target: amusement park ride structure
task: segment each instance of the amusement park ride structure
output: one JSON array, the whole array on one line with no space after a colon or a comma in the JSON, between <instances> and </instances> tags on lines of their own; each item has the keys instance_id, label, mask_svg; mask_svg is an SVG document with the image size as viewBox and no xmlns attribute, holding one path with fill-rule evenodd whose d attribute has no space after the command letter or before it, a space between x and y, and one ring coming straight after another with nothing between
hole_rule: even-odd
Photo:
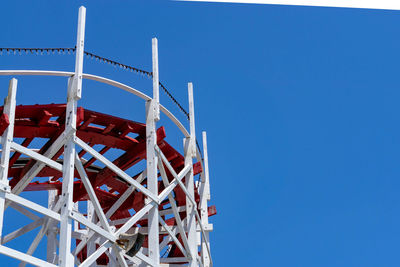
<instances>
[{"instance_id":1,"label":"amusement park ride structure","mask_svg":"<svg viewBox=\"0 0 400 267\"><path fill-rule=\"evenodd\" d=\"M193 85L188 83L189 105L189 132L172 113L159 103L158 47L156 38L152 39L152 63L153 97L149 96L129 86L107 78L83 73L85 22L86 8L80 7L79 14L76 49L75 71L1 70L0 75L14 76L25 75L60 76L68 78L67 104L16 106L17 79L12 78L9 84L8 95L0 112L1 155L0 172L0 230L1 238L0 253L21 261L20 266L31 264L37 266L212 266L209 238L209 232L213 229L207 218L216 213L215 208L207 206L210 198L206 133L203 131L203 157L196 144L193 95ZM78 107L78 101L81 97L83 79L95 80L129 92L145 101L146 115L145 124L123 119ZM161 111L183 132L183 156L164 140L166 135L163 126L157 129L156 125L160 118ZM33 221L28 224L9 233L4 233L3 224L9 223L5 211L10 207ZM19 237L26 243L25 235L36 228L40 229L25 253L10 247L7 243ZM24 191L48 191L48 208L20 195ZM43 238L47 240L47 259L41 259L33 255ZM132 177L126 171L144 159L146 168ZM40 149L33 149L27 147L36 137L48 140ZM122 155L112 161L104 155L111 149L123 150ZM104 167L96 166L99 161Z\"/></svg>"}]
</instances>

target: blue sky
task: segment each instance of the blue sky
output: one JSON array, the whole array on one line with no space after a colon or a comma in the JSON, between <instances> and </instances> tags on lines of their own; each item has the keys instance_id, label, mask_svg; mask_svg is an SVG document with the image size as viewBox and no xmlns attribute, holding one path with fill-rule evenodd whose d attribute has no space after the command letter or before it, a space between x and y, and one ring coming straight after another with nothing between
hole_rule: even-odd
<instances>
[{"instance_id":1,"label":"blue sky","mask_svg":"<svg viewBox=\"0 0 400 267\"><path fill-rule=\"evenodd\" d=\"M141 68L151 69L151 37L159 38L160 78L186 108L186 82L194 82L197 135L206 130L208 135L212 201L217 207L218 215L210 218L215 227L211 235L212 251L215 266L331 267L336 266L384 267L399 266L400 208L400 132L399 107L400 11L382 11L333 8L230 4L194 3L166 1L81 1L67 2L41 1L12 1L2 3L0 21L2 28L0 38L1 47L71 47L75 45L77 12L80 5L87 6L86 50ZM117 91L109 96L109 88L85 81L81 106L144 122L143 103ZM31 77L19 79L18 104L65 102L66 80L59 78L49 79ZM73 70L73 56L4 56L0 58L0 69L46 69ZM119 80L151 93L151 81L87 59L83 71ZM0 80L0 97L5 98L9 76ZM174 138L174 129L167 129L168 140L181 146L181 138ZM162 94L160 100L178 114L166 96ZM1 255L2 263L16 264ZM23 240L13 244L24 249ZM37 256L43 255L44 250L39 250Z\"/></svg>"}]
</instances>

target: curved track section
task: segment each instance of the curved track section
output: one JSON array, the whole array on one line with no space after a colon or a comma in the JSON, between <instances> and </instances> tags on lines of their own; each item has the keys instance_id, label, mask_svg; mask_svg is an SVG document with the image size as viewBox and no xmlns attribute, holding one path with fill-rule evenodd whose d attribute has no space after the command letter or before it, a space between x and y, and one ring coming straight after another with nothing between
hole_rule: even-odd
<instances>
[{"instance_id":1,"label":"curved track section","mask_svg":"<svg viewBox=\"0 0 400 267\"><path fill-rule=\"evenodd\" d=\"M147 182L144 165L140 163L146 158L146 125L141 123L89 110L79 107L77 114L77 137L102 155L112 158L112 163L130 175L143 186L147 188ZM106 214L112 208L110 219L110 224L118 228L134 214L145 206L145 195L136 189L125 199L117 209L112 207L124 193L128 195L131 185L82 149L77 151L93 188L103 210ZM14 136L19 144L43 155L53 144L65 129L65 120L66 104L49 104L47 105L21 105L16 107L15 115ZM44 167L23 191L41 191L56 190L58 195L61 195L62 183L62 172L53 168ZM15 187L21 179L35 164L36 160L24 157L18 152L14 152L10 157L8 174L11 188ZM159 127L157 131L157 144L177 174L185 167L184 157L165 140L166 134L164 127ZM75 173L73 201L77 203L89 200L88 194L77 171ZM166 198L159 206L160 214L168 226L177 226L177 222L172 215L170 200ZM180 211L181 220L185 220L186 195L179 186L173 189L174 201ZM184 257L173 241L170 241L170 249L165 257ZM148 223L146 217L137 222L131 230L136 232L146 228ZM0 119L0 135L8 127L8 119L3 116ZM63 147L51 158L61 164L63 160ZM87 251L85 246L76 256L82 263L87 257ZM193 164L194 175L201 173L202 169L200 162ZM98 264L107 264L109 260L107 255L103 254L97 261ZM164 166L169 182L175 177L169 172L168 168ZM165 189L164 182L158 181L159 194ZM212 217L216 212L214 206L208 208L208 215ZM200 199L198 190L195 190L195 200L199 205ZM160 241L168 234L161 231ZM147 248L147 239L145 239L143 247ZM178 232L176 236L178 240L182 240ZM0 112L3 113L3 107L0 107ZM77 243L81 242L77 238Z\"/></svg>"}]
</instances>

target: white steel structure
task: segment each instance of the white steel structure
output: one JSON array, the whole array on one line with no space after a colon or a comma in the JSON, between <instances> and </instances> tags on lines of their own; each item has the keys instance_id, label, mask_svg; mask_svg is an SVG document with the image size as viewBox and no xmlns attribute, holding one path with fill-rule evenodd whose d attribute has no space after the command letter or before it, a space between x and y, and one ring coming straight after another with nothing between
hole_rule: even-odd
<instances>
[{"instance_id":1,"label":"white steel structure","mask_svg":"<svg viewBox=\"0 0 400 267\"><path fill-rule=\"evenodd\" d=\"M193 93L193 83L188 83L190 127L188 131L173 114L160 104L159 93L157 38L152 40L153 84L153 97L148 96L132 87L107 78L83 73L85 22L86 8L80 7L79 14L76 48L75 71L0 70L0 75L18 76L27 75L61 76L68 78L68 95L65 116L65 127L62 132L43 153L13 141L15 123L17 80L12 78L9 85L8 94L4 105L3 114L10 122L1 137L0 192L0 227L1 238L0 253L21 261L20 267L28 263L37 266L100 266L97 260L103 255L108 258L107 266L212 266L209 237L212 226L209 222L208 202L210 198L210 190L206 133L202 136L204 156L203 160L196 144ZM137 176L132 177L117 165L78 136L78 116L78 102L81 98L83 78L107 84L126 91L145 101L146 113L145 135L146 169ZM105 165L109 170L129 187L109 208L105 209L99 198L97 186L91 181L79 149ZM178 173L158 144L156 124L160 119L160 112L164 113L183 133L184 166ZM48 189L48 206L44 207L19 195L45 167L50 168L62 173L62 182L61 195L54 189ZM16 184L10 186L8 176L10 157L11 152L22 154L34 160L32 165ZM139 192L145 196L145 205L129 218L117 222L111 217L131 194ZM147 243L132 258L117 241L126 233L134 234L139 232L146 236ZM8 208L14 209L31 219L31 223L10 233L1 232L3 225L7 220L4 211ZM24 234L40 226L40 230L33 241L24 239L25 242L31 242L28 251L21 252L7 246L7 242L17 238L24 238ZM78 176L87 195L87 207L84 212L74 199L74 182ZM47 259L42 259L32 256L43 237L47 239ZM161 252L170 248L172 243L181 252L181 257L162 257ZM174 190L183 190L186 197L186 206L179 206L175 199ZM200 179L194 182L194 161L201 165ZM146 219L148 223L147 227L137 227L137 222ZM55 155L63 149L63 161L56 160ZM160 207L166 199L171 206L164 210ZM174 219L174 224L165 222L167 214ZM84 258L78 256L83 249L87 251ZM147 187L142 183L147 179ZM115 126L111 125L103 132ZM196 200L196 195L201 198Z\"/></svg>"}]
</instances>

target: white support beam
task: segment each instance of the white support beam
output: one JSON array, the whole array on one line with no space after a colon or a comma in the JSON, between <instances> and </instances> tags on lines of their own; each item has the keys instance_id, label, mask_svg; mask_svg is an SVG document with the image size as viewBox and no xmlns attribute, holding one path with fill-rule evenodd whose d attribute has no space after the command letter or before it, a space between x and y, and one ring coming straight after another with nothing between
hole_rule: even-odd
<instances>
[{"instance_id":1,"label":"white support beam","mask_svg":"<svg viewBox=\"0 0 400 267\"><path fill-rule=\"evenodd\" d=\"M204 162L196 148L195 121L194 114L193 85L188 83L189 99L189 133L173 115L160 104L159 85L158 42L156 38L152 38L152 66L153 94L151 98L139 92L135 93L146 100L146 168L139 176L132 177L76 136L77 112L78 101L82 95L82 81L84 77L114 85L116 82L99 77L83 74L84 41L86 9L81 6L79 13L76 45L75 72L66 72L62 76L69 77L65 126L65 130L45 152L40 154L35 150L30 149L12 141L15 107L16 80L12 78L10 85L9 96L6 100L3 112L9 116L11 123L0 140L2 145L0 167L0 236L1 240L0 253L10 256L22 261L20 267L30 264L38 266L51 266L68 267L77 265L91 267L97 266L96 260L105 252L109 258L108 266L127 266L156 267L167 266L212 267L208 232L213 228L208 222L208 201L210 197L209 188L207 143L203 140L205 155ZM118 195L118 200L105 213L96 194L97 189L92 186L81 160L76 152L77 144L130 185L124 193ZM160 110L166 114L184 133L184 166L178 175L157 145L156 124L160 119ZM63 173L61 195L56 202L58 191L49 190L49 206L46 208L24 198L18 196L40 172L46 165ZM8 165L11 150L24 154L36 161L24 174L20 181L10 190L7 177ZM122 248L115 244L121 233L139 232L147 235L148 248L143 248L133 257L127 256ZM4 210L10 205L34 221L2 238L1 234ZM111 217L136 190L144 194L146 198L144 207L129 218L111 221ZM6 247L2 244L8 242L40 226L41 227L26 254ZM78 202L73 203L73 194L76 169L88 194L87 216L82 214L79 210ZM172 240L185 257L160 259L160 252ZM47 262L32 256L41 241L47 234ZM178 208L173 192L178 184L186 195L186 205ZM193 160L196 156L202 167L201 180L194 184ZM177 225L169 226L162 216L173 213ZM171 208L159 212L159 204L168 197ZM63 165L52 158L59 152L64 145ZM86 259L81 263L76 255L87 247ZM199 207L200 217L195 199L195 187L199 188L200 200ZM142 227L135 225L138 221L148 219L148 226ZM159 193L159 173L164 185L163 191ZM74 239L81 240L72 253L71 249ZM174 177L170 183L166 173L165 166ZM25 207L46 216L41 218L29 211ZM160 235L168 235L160 244ZM182 212L187 214L183 221L180 216ZM128 89L125 85L120 84L116 87ZM147 185L140 184L147 177ZM123 226L116 230L115 223ZM129 87L129 91L136 90Z\"/></svg>"},{"instance_id":2,"label":"white support beam","mask_svg":"<svg viewBox=\"0 0 400 267\"><path fill-rule=\"evenodd\" d=\"M82 6L79 9L78 19L77 36L76 48L75 67L75 72L73 82L73 94L74 100L80 100L82 91L83 70L84 50L85 34L86 12L86 8Z\"/></svg>"},{"instance_id":3,"label":"white support beam","mask_svg":"<svg viewBox=\"0 0 400 267\"><path fill-rule=\"evenodd\" d=\"M8 91L8 95L5 101L3 110L3 114L8 115L9 125L2 135L1 141L2 149L0 163L0 183L8 186L8 174L9 160L11 145L13 139L15 116L16 97L17 87L17 81L14 77L10 81Z\"/></svg>"},{"instance_id":4,"label":"white support beam","mask_svg":"<svg viewBox=\"0 0 400 267\"><path fill-rule=\"evenodd\" d=\"M36 207L32 206L32 203L29 201L16 195L12 196L16 199L20 199L20 201L24 201L28 203L26 206L39 212L41 212L37 209L43 209L45 213L44 215L48 216L47 218L43 218L44 221L40 230L35 237L30 246L26 254L28 255L32 255L41 241L45 234L47 234L49 226L53 228L58 224L59 220L52 220L49 218L55 218L49 215L60 217L58 213L61 207L62 201L58 198L56 202L51 203L51 204L47 210L39 205ZM54 233L53 247L56 243L56 234L54 229L51 229ZM27 264L23 260L18 267L23 267ZM54 252L53 250L53 254L56 254L56 247ZM55 260L51 261L48 261L54 263ZM9 195L13 195L11 192Z\"/></svg>"},{"instance_id":5,"label":"white support beam","mask_svg":"<svg viewBox=\"0 0 400 267\"><path fill-rule=\"evenodd\" d=\"M131 185L121 196L111 207L105 214L107 218L110 218L114 213L123 203L136 188L134 187L136 186ZM92 242L94 236L94 232L89 232L86 239L81 241L77 246L73 252L74 255L78 254L84 247L88 241L88 243ZM145 170L136 178L136 182L141 183L144 179L146 176L146 170ZM125 224L128 220L128 219L124 221L119 224Z\"/></svg>"},{"instance_id":6,"label":"white support beam","mask_svg":"<svg viewBox=\"0 0 400 267\"><path fill-rule=\"evenodd\" d=\"M92 265L97 259L99 257L109 248L112 247L112 243L106 241L93 253L86 258L79 266L80 267L88 267Z\"/></svg>"},{"instance_id":7,"label":"white support beam","mask_svg":"<svg viewBox=\"0 0 400 267\"><path fill-rule=\"evenodd\" d=\"M27 233L33 230L42 225L45 219L46 218L41 218L39 219L34 221L12 232L3 237L2 236L1 244L3 245L13 240L18 237Z\"/></svg>"},{"instance_id":8,"label":"white support beam","mask_svg":"<svg viewBox=\"0 0 400 267\"><path fill-rule=\"evenodd\" d=\"M122 170L98 152L88 145L83 141L77 137L75 137L74 142L79 146L95 158L101 162L105 165L116 174L127 182L134 186L144 194L150 198L154 201L157 202L158 200L157 196L149 191L148 189L143 186Z\"/></svg>"},{"instance_id":9,"label":"white support beam","mask_svg":"<svg viewBox=\"0 0 400 267\"><path fill-rule=\"evenodd\" d=\"M184 264L179 264L167 263L164 263L160 264L160 267L185 267L188 265Z\"/></svg>"},{"instance_id":10,"label":"white support beam","mask_svg":"<svg viewBox=\"0 0 400 267\"><path fill-rule=\"evenodd\" d=\"M191 159L196 158L196 143L195 124L194 105L193 85L192 82L188 83L188 97L189 111L189 115L190 133L189 131L190 136L189 145Z\"/></svg>"},{"instance_id":11,"label":"white support beam","mask_svg":"<svg viewBox=\"0 0 400 267\"><path fill-rule=\"evenodd\" d=\"M198 254L196 258L198 263L199 263L199 267L204 267L202 260L202 259Z\"/></svg>"},{"instance_id":12,"label":"white support beam","mask_svg":"<svg viewBox=\"0 0 400 267\"><path fill-rule=\"evenodd\" d=\"M192 83L188 83L189 114L190 124L190 137L184 139L184 152L185 166L191 166L191 171L185 176L185 184L187 192L186 199L186 215L187 231L189 247L192 258L189 262L189 267L197 267L196 255L198 254L197 240L196 227L196 219L195 212L196 208L195 203L191 203L194 198L194 187L193 164L193 159L196 155L195 129L194 114L194 108L193 87Z\"/></svg>"},{"instance_id":13,"label":"white support beam","mask_svg":"<svg viewBox=\"0 0 400 267\"><path fill-rule=\"evenodd\" d=\"M3 134L1 140L2 149L0 163L0 186L4 188L0 193L0 240L2 236L5 206L5 193L9 184L8 177L9 160L10 156L11 143L13 139L14 126L15 116L16 96L17 88L17 81L14 77L10 81L8 91L8 95L4 103L3 113L8 117L9 121L9 125Z\"/></svg>"},{"instance_id":14,"label":"white support beam","mask_svg":"<svg viewBox=\"0 0 400 267\"><path fill-rule=\"evenodd\" d=\"M185 262L187 259L183 257L176 257L172 258L162 258L161 261L163 263L168 263Z\"/></svg>"},{"instance_id":15,"label":"white support beam","mask_svg":"<svg viewBox=\"0 0 400 267\"><path fill-rule=\"evenodd\" d=\"M202 182L200 188L200 207L201 223L205 228L209 224L208 217L208 202L210 199L210 192L209 173L208 156L207 139L207 135L205 131L202 132L203 153L204 157L203 162L204 160L202 175L201 173L202 178ZM204 267L210 267L210 259L207 250L207 246L210 247L209 238L209 232L207 231L204 233L207 238L203 238L201 244L201 254L202 260Z\"/></svg>"},{"instance_id":16,"label":"white support beam","mask_svg":"<svg viewBox=\"0 0 400 267\"><path fill-rule=\"evenodd\" d=\"M118 238L121 233L126 233L131 227L147 213L155 204L154 202L149 202L151 203L146 204L142 209L137 212L121 227L116 231L114 236ZM84 266L89 266L103 253L109 248L112 246L112 242L111 244L109 240L107 240L92 254L79 266L81 266L86 267ZM80 250L76 249L74 254L77 254Z\"/></svg>"},{"instance_id":17,"label":"white support beam","mask_svg":"<svg viewBox=\"0 0 400 267\"><path fill-rule=\"evenodd\" d=\"M71 233L71 236L73 239L72 234L74 232L79 232L83 231L79 229L79 222L77 221L73 221L73 229ZM73 211L79 212L79 202L74 202L73 205Z\"/></svg>"},{"instance_id":18,"label":"white support beam","mask_svg":"<svg viewBox=\"0 0 400 267\"><path fill-rule=\"evenodd\" d=\"M115 212L125 201L134 191L136 189L135 186L131 185L118 199L111 207L106 213L106 217L109 218L115 213ZM144 170L143 172L138 175L135 181L138 183L141 183L147 176L147 170Z\"/></svg>"},{"instance_id":19,"label":"white support beam","mask_svg":"<svg viewBox=\"0 0 400 267\"><path fill-rule=\"evenodd\" d=\"M119 266L124 267L128 267L128 264L124 256L125 255L123 251L119 246L115 245L114 244L112 248L113 254L110 255L109 258L112 259L110 256L114 256L115 255L118 261L119 265ZM115 266L117 266L116 262L115 261Z\"/></svg>"},{"instance_id":20,"label":"white support beam","mask_svg":"<svg viewBox=\"0 0 400 267\"><path fill-rule=\"evenodd\" d=\"M126 232L131 234L135 233L137 233L139 232L145 235L149 234L148 233L148 227L133 227ZM209 224L206 226L204 226L203 230L206 232L211 232L213 229L213 224ZM168 234L168 233L164 227L160 225L159 230L160 234ZM196 228L196 231L201 234L202 230L203 229L199 226L201 225L199 223ZM178 231L178 230L177 226L171 226L170 228L174 231ZM185 219L181 221L185 222ZM186 232L186 227L184 228Z\"/></svg>"},{"instance_id":21,"label":"white support beam","mask_svg":"<svg viewBox=\"0 0 400 267\"><path fill-rule=\"evenodd\" d=\"M188 165L184 167L176 177L174 177L174 180L169 183L168 186L165 186L165 189L160 193L159 198L159 204L166 198L179 183L179 181L181 181L185 175L187 175L190 170L191 172L191 166ZM158 153L158 150L157 151Z\"/></svg>"},{"instance_id":22,"label":"white support beam","mask_svg":"<svg viewBox=\"0 0 400 267\"><path fill-rule=\"evenodd\" d=\"M10 206L17 211L34 221L35 221L41 218L24 207L16 203L8 201L10 203L9 206Z\"/></svg>"},{"instance_id":23,"label":"white support beam","mask_svg":"<svg viewBox=\"0 0 400 267\"><path fill-rule=\"evenodd\" d=\"M86 254L87 256L90 255L95 252L96 248L96 245L93 239L89 238L89 236L91 237L95 233L94 231L90 232L89 230L86 230L85 237L86 238L79 243L85 242L86 243L87 242L86 250ZM89 199L87 202L87 218L90 222L95 223L97 222L97 218L96 216L94 207L91 201ZM95 263L91 265L91 267L95 267L98 265ZM85 239L86 241L86 242L84 241Z\"/></svg>"},{"instance_id":24,"label":"white support beam","mask_svg":"<svg viewBox=\"0 0 400 267\"><path fill-rule=\"evenodd\" d=\"M32 255L41 241L44 235L48 234L48 245L51 244L52 248L51 247L52 253L52 259L47 262L55 263L57 258L57 247L56 249L57 240L56 236L57 234L55 228L59 221L51 220L49 216L48 218L44 218L43 224L40 230L37 234L30 246L26 254L28 255ZM54 212L58 214L61 207L62 202L57 195L57 191L51 190L48 192L52 191L54 199L51 202L49 197L48 210ZM21 262L19 267L24 267L26 264L26 262ZM48 230L50 226L50 232Z\"/></svg>"},{"instance_id":25,"label":"white support beam","mask_svg":"<svg viewBox=\"0 0 400 267\"><path fill-rule=\"evenodd\" d=\"M32 180L32 179L36 177L39 172L46 166L44 163L40 162L36 162L27 172L15 186L12 190L13 194L19 195ZM65 130L53 143L46 151L43 155L44 156L48 158L52 158L61 148L64 144L66 139L72 134L72 129L73 128L69 127L65 129Z\"/></svg>"},{"instance_id":26,"label":"white support beam","mask_svg":"<svg viewBox=\"0 0 400 267\"><path fill-rule=\"evenodd\" d=\"M159 216L159 219L161 224L166 230L173 240L174 242L185 257L185 260L187 260L187 253L185 249L176 237L175 234L174 232L173 234L173 229L165 222L161 216Z\"/></svg>"},{"instance_id":27,"label":"white support beam","mask_svg":"<svg viewBox=\"0 0 400 267\"><path fill-rule=\"evenodd\" d=\"M140 251L134 256L139 259L143 262L148 264L148 266L152 266L154 267L158 266L159 265L156 265L160 263L155 263L152 259L146 256ZM125 255L126 258L131 259L133 258L127 255ZM159 262L159 259L158 260Z\"/></svg>"},{"instance_id":28,"label":"white support beam","mask_svg":"<svg viewBox=\"0 0 400 267\"><path fill-rule=\"evenodd\" d=\"M46 232L47 230L47 225L43 225L40 230L37 234L34 239L31 243L29 247L27 252L25 253L28 255L32 255L36 249ZM25 267L26 263L27 262L23 261L19 264L19 267Z\"/></svg>"},{"instance_id":29,"label":"white support beam","mask_svg":"<svg viewBox=\"0 0 400 267\"><path fill-rule=\"evenodd\" d=\"M159 214L162 216L168 215L169 214L173 214L173 212L174 212L172 208L167 209L161 210L160 210ZM182 212L186 210L186 206L176 206L178 212Z\"/></svg>"},{"instance_id":30,"label":"white support beam","mask_svg":"<svg viewBox=\"0 0 400 267\"><path fill-rule=\"evenodd\" d=\"M167 168L175 178L179 176L178 175L170 164L167 159L158 146L156 146L156 151L163 162L166 166ZM195 206L196 206L196 203L194 199L189 193L187 189L180 179L175 179L172 181L177 181L181 188L184 192L186 196L187 197L188 197L190 202ZM192 168L189 166L190 171L192 171Z\"/></svg>"},{"instance_id":31,"label":"white support beam","mask_svg":"<svg viewBox=\"0 0 400 267\"><path fill-rule=\"evenodd\" d=\"M18 144L14 142L11 142L11 147L22 154L26 155L33 159L43 163L50 167L59 171L62 172L62 165L59 163L36 152L32 150Z\"/></svg>"},{"instance_id":32,"label":"white support beam","mask_svg":"<svg viewBox=\"0 0 400 267\"><path fill-rule=\"evenodd\" d=\"M171 207L173 213L176 221L177 227L181 236L186 252L190 252L190 249L186 233L183 227L183 223L180 216L175 200L172 194L169 194L168 197ZM169 186L169 182L164 167L163 163L160 161L158 164L163 183L166 188ZM185 256L191 258L194 256L189 253L186 253ZM183 169L181 172L182 173ZM179 177L175 178L176 179ZM186 211L186 206L185 209Z\"/></svg>"},{"instance_id":33,"label":"white support beam","mask_svg":"<svg viewBox=\"0 0 400 267\"><path fill-rule=\"evenodd\" d=\"M157 39L153 37L152 42L153 76L153 98L149 101L146 102L146 151L147 185L150 192L155 195L158 195L158 179L157 166L158 158L155 149L157 144L156 127L156 123L159 119L159 92L158 69L158 47ZM148 235L149 257L154 263L156 267L159 267L160 250L159 252L159 222L158 205L155 205L149 212L148 217L149 233ZM151 199L147 198L145 202L150 203Z\"/></svg>"},{"instance_id":34,"label":"white support beam","mask_svg":"<svg viewBox=\"0 0 400 267\"><path fill-rule=\"evenodd\" d=\"M160 244L160 251L161 251L166 247L168 247L167 250L170 249L170 245L168 244L172 241L172 237L169 235L167 235ZM177 229L175 229L175 232L173 229L173 233L175 234L177 233Z\"/></svg>"},{"instance_id":35,"label":"white support beam","mask_svg":"<svg viewBox=\"0 0 400 267\"><path fill-rule=\"evenodd\" d=\"M146 204L142 209L137 212L121 227L115 233L117 236L122 233L125 233L139 220L152 208L156 205L155 204L154 202L149 202L151 203Z\"/></svg>"},{"instance_id":36,"label":"white support beam","mask_svg":"<svg viewBox=\"0 0 400 267\"><path fill-rule=\"evenodd\" d=\"M110 226L123 224L129 220L129 216L128 218L125 218L113 220L109 222L110 224ZM173 214L173 209L171 208L167 208L169 209L160 210L159 213L160 216L165 216L171 214ZM177 210L178 212L182 212L186 211L186 206L177 206ZM141 219L147 219L147 216L145 216Z\"/></svg>"},{"instance_id":37,"label":"white support beam","mask_svg":"<svg viewBox=\"0 0 400 267\"><path fill-rule=\"evenodd\" d=\"M167 263L164 263L160 264L160 267L185 267L188 265L184 264L179 264Z\"/></svg>"},{"instance_id":38,"label":"white support beam","mask_svg":"<svg viewBox=\"0 0 400 267\"><path fill-rule=\"evenodd\" d=\"M23 261L30 264L41 267L57 267L56 265L52 264L32 256L4 246L0 246L0 253L16 259L19 260Z\"/></svg>"},{"instance_id":39,"label":"white support beam","mask_svg":"<svg viewBox=\"0 0 400 267\"><path fill-rule=\"evenodd\" d=\"M201 222L200 216L197 211L197 207L194 199L195 198L190 195L188 190L178 178L177 180L181 188L184 192L188 201L193 205L195 214L196 217L198 222ZM162 152L157 146L156 150L158 154L169 170L174 177L178 176L177 175L175 171L172 167L167 160L165 156ZM205 235L206 230L201 223L199 225L201 229L201 233L203 237L206 242L207 251L211 261L210 266L212 266L213 265L211 257L210 249L208 245L207 238ZM185 148L185 152L190 143L186 141L188 139L184 139L186 145ZM197 246L197 241L196 244Z\"/></svg>"},{"instance_id":40,"label":"white support beam","mask_svg":"<svg viewBox=\"0 0 400 267\"><path fill-rule=\"evenodd\" d=\"M76 154L75 161L76 167L81 178L81 180L87 192L98 217L102 225L105 230L111 233L112 231L102 208L93 188L88 177L80 159L77 153Z\"/></svg>"},{"instance_id":41,"label":"white support beam","mask_svg":"<svg viewBox=\"0 0 400 267\"><path fill-rule=\"evenodd\" d=\"M32 255L41 241L44 236L44 235L48 234L49 226L54 238L52 244L53 248L53 258L50 262L54 263L57 258L56 251L56 246L57 242L56 237L57 234L55 229L58 222L49 218L45 218L45 220L40 230L37 234L30 246L26 254L28 255ZM58 214L59 211L63 202L58 196L57 196L52 203L49 203L49 208L48 210L57 214ZM21 262L19 266L20 267L24 267L26 264L26 262ZM57 192L54 193L57 195ZM50 190L53 191L55 190Z\"/></svg>"},{"instance_id":42,"label":"white support beam","mask_svg":"<svg viewBox=\"0 0 400 267\"><path fill-rule=\"evenodd\" d=\"M37 234L30 246L26 254L31 255L36 251L37 247L45 235L47 235L48 254L47 255L51 259L47 261L51 263L56 263L57 257L57 234L56 225L60 222L50 219L50 217L45 218L42 226L40 230ZM49 197L48 210L57 214L58 214L62 204L62 200L57 196L57 190L49 190ZM19 267L24 267L26 264L26 262L21 262Z\"/></svg>"},{"instance_id":43,"label":"white support beam","mask_svg":"<svg viewBox=\"0 0 400 267\"><path fill-rule=\"evenodd\" d=\"M116 260L114 256L110 251L111 248L109 248L109 249L105 251L105 254L108 256L109 260L108 266L118 266L118 262ZM111 247L114 248L114 247L115 246ZM88 255L90 255L89 253Z\"/></svg>"},{"instance_id":44,"label":"white support beam","mask_svg":"<svg viewBox=\"0 0 400 267\"><path fill-rule=\"evenodd\" d=\"M62 220L60 224L59 255L59 263L60 267L68 267L74 265L74 258L71 252L71 243L72 221L70 216L73 209L73 187L75 164L75 146L74 139L76 134L77 112L77 102L81 97L84 48L85 25L86 13L86 8L82 6L79 8L77 34L76 51L75 72L74 76L69 79L68 88L68 92L66 114L66 128L71 127L73 131L72 135L67 140L64 147L63 178L62 191L62 195L65 202L61 210L61 214Z\"/></svg>"},{"instance_id":45,"label":"white support beam","mask_svg":"<svg viewBox=\"0 0 400 267\"><path fill-rule=\"evenodd\" d=\"M44 215L55 220L60 221L61 219L60 214L46 208L40 205L26 199L14 194L7 192L5 194L6 199L14 202L28 208Z\"/></svg>"},{"instance_id":46,"label":"white support beam","mask_svg":"<svg viewBox=\"0 0 400 267\"><path fill-rule=\"evenodd\" d=\"M47 262L54 263L52 264L57 264L57 232L57 226L56 222L52 221L49 226L47 230ZM54 210L58 212L56 205L62 202L58 202L59 200L58 194L57 190L49 190L48 193L48 208Z\"/></svg>"},{"instance_id":47,"label":"white support beam","mask_svg":"<svg viewBox=\"0 0 400 267\"><path fill-rule=\"evenodd\" d=\"M61 209L61 214L62 220L60 224L59 253L59 266L64 267L72 266L74 262L74 259L71 253L71 243L72 221L69 215L73 208L73 191L74 171L75 145L72 140L73 136L75 136L75 132L73 132L72 136L69 137L64 146L63 178L62 183L62 193L64 204ZM66 117L67 125L74 128L76 127L77 105L77 101L73 96L74 92L73 85L73 78L70 78L68 85L68 99Z\"/></svg>"},{"instance_id":48,"label":"white support beam","mask_svg":"<svg viewBox=\"0 0 400 267\"><path fill-rule=\"evenodd\" d=\"M154 117L155 121L161 120L160 119L160 111L159 102L160 104L159 97L159 74L158 53L158 42L157 38L152 38L152 71L153 77L152 82L153 80L153 98L156 102L154 108Z\"/></svg>"},{"instance_id":49,"label":"white support beam","mask_svg":"<svg viewBox=\"0 0 400 267\"><path fill-rule=\"evenodd\" d=\"M114 242L116 241L116 237L111 233L98 226L90 221L81 214L75 211L71 211L70 216L72 218L82 224L86 226L100 235L105 238Z\"/></svg>"}]
</instances>

